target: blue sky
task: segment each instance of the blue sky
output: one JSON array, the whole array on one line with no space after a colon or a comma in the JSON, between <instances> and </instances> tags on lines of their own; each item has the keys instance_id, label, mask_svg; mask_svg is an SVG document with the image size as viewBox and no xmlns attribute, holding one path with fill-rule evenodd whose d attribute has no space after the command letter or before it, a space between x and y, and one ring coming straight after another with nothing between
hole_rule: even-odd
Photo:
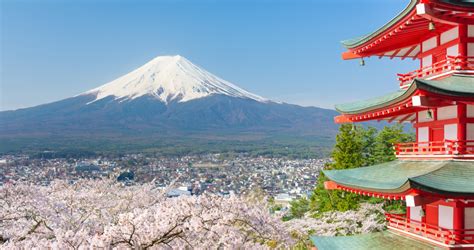
<instances>
[{"instance_id":1,"label":"blue sky","mask_svg":"<svg viewBox=\"0 0 474 250\"><path fill-rule=\"evenodd\" d=\"M2 0L0 8L1 14L0 111L32 106L58 100L75 95L108 82L140 66L156 56L180 54L205 69L254 93L271 99L308 106L317 106L331 108L336 104L380 95L397 89L396 73L403 73L415 69L419 63L411 60L367 59L365 67L360 67L358 61L342 61L340 54L344 50L339 41L368 33L381 26L404 8L408 1L394 0L342 0L338 1L280 0L207 0L197 1L93 0L64 1L56 0L29 1L23 0Z\"/></svg>"}]
</instances>

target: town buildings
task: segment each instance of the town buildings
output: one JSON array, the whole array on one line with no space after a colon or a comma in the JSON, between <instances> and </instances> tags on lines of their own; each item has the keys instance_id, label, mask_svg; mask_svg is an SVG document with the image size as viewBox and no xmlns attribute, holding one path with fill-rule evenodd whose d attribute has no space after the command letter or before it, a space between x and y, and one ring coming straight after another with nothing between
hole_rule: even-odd
<instances>
[{"instance_id":1,"label":"town buildings","mask_svg":"<svg viewBox=\"0 0 474 250\"><path fill-rule=\"evenodd\" d=\"M161 189L172 185L169 196L185 195L189 194L196 195L208 192L220 195L243 194L258 189L273 197L284 197L287 202L295 198L305 196L312 191L315 185L319 172L329 160L325 159L295 159L252 156L245 154L236 154L232 156L224 156L220 154L187 155L183 156L156 156L141 154L128 154L120 156L101 156L77 159L73 158L36 158L23 155L5 155L0 158L0 185L22 181L42 185L48 185L54 180L65 180L69 182L74 182L83 178L95 179L104 178L117 178L122 175L128 177L122 182L126 185L132 185L136 183L148 183L152 182Z\"/></svg>"}]
</instances>

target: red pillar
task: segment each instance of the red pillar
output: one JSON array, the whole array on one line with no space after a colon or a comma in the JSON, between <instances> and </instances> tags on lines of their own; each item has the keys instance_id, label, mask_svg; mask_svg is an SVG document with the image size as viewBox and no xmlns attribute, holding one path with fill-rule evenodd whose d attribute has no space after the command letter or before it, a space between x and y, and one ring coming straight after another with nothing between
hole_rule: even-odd
<instances>
[{"instance_id":1,"label":"red pillar","mask_svg":"<svg viewBox=\"0 0 474 250\"><path fill-rule=\"evenodd\" d=\"M426 223L433 226L437 227L438 225L439 216L438 205L437 203L431 203L426 205Z\"/></svg>"},{"instance_id":2,"label":"red pillar","mask_svg":"<svg viewBox=\"0 0 474 250\"><path fill-rule=\"evenodd\" d=\"M468 29L467 25L463 24L460 24L459 27L459 41L458 50L459 56L463 57L465 58L461 58L461 61L459 65L461 66L461 69L466 69L468 65L467 61L468 61L466 57L468 56L467 39L468 41Z\"/></svg>"},{"instance_id":3,"label":"red pillar","mask_svg":"<svg viewBox=\"0 0 474 250\"><path fill-rule=\"evenodd\" d=\"M458 231L460 230L464 230L464 207L462 202L456 200L454 209L453 228L454 230L458 230L454 232L461 234L461 231ZM462 236L456 236L456 241L458 241L462 240Z\"/></svg>"},{"instance_id":4,"label":"red pillar","mask_svg":"<svg viewBox=\"0 0 474 250\"><path fill-rule=\"evenodd\" d=\"M467 25L463 24L460 24L459 27L459 35L460 41L458 49L460 57L461 56L467 56L467 46L468 30Z\"/></svg>"},{"instance_id":5,"label":"red pillar","mask_svg":"<svg viewBox=\"0 0 474 250\"><path fill-rule=\"evenodd\" d=\"M457 115L459 120L458 126L457 137L458 141L459 141L458 145L459 149L458 147L459 154L464 154L466 149L466 145L465 140L467 140L466 132L467 130L466 120L467 116L467 105L463 103L458 103Z\"/></svg>"}]
</instances>

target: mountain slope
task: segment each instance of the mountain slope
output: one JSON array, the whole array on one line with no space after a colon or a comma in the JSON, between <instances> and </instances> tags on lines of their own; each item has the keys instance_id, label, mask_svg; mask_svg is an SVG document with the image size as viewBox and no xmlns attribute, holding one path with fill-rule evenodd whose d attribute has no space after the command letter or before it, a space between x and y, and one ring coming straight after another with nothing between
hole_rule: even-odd
<instances>
[{"instance_id":1,"label":"mountain slope","mask_svg":"<svg viewBox=\"0 0 474 250\"><path fill-rule=\"evenodd\" d=\"M215 76L193 64L183 57L174 56L172 57L158 57L134 71L106 84L71 98L30 108L0 112L0 138L86 138L91 141L103 138L141 138L152 141L167 138L197 137L202 138L248 138L253 139L273 137L279 135L310 136L332 138L336 133L337 128L333 123L335 111L311 107L305 107L272 101L251 93Z\"/></svg>"}]
</instances>

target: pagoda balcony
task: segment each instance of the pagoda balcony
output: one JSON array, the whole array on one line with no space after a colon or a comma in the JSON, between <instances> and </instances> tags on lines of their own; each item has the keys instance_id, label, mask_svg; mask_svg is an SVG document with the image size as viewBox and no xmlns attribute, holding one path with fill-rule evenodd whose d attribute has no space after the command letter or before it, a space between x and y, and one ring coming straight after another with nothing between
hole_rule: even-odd
<instances>
[{"instance_id":1,"label":"pagoda balcony","mask_svg":"<svg viewBox=\"0 0 474 250\"><path fill-rule=\"evenodd\" d=\"M458 71L467 70L474 70L474 57L458 56L446 56L446 59L436 62L429 66L418 69L405 74L397 74L400 85L402 89L408 88L412 82L415 78L432 79L439 77L441 77L450 72L454 73Z\"/></svg>"},{"instance_id":2,"label":"pagoda balcony","mask_svg":"<svg viewBox=\"0 0 474 250\"><path fill-rule=\"evenodd\" d=\"M418 237L448 245L453 245L474 244L474 229L450 229L444 228L434 225L409 219L405 214L395 214L385 213L388 229L394 229L397 231L407 233L413 236Z\"/></svg>"},{"instance_id":3,"label":"pagoda balcony","mask_svg":"<svg viewBox=\"0 0 474 250\"><path fill-rule=\"evenodd\" d=\"M421 142L399 143L394 145L395 153L398 158L423 158L427 157L448 158L474 158L474 140L456 141L458 140L445 140L443 141Z\"/></svg>"}]
</instances>

